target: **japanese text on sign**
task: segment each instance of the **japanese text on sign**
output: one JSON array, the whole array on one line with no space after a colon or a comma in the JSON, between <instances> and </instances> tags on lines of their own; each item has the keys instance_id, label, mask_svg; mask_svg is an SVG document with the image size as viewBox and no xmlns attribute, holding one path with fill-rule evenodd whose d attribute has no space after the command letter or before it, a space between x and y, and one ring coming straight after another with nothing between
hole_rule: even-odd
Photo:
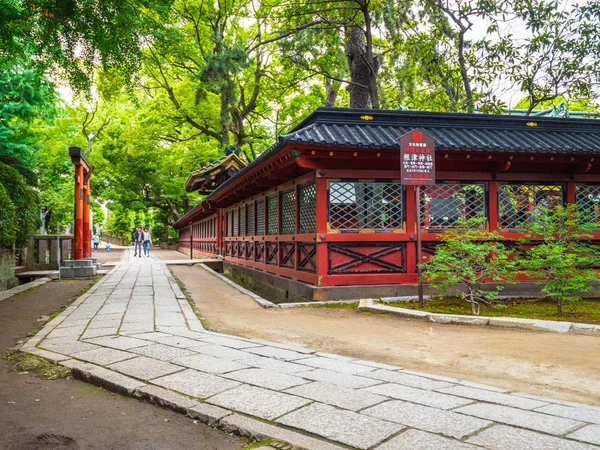
<instances>
[{"instance_id":1,"label":"japanese text on sign","mask_svg":"<svg viewBox=\"0 0 600 450\"><path fill-rule=\"evenodd\" d=\"M401 180L402 184L417 185L430 185L435 184L435 143L432 137L420 130L414 130L400 137L401 155Z\"/></svg>"}]
</instances>

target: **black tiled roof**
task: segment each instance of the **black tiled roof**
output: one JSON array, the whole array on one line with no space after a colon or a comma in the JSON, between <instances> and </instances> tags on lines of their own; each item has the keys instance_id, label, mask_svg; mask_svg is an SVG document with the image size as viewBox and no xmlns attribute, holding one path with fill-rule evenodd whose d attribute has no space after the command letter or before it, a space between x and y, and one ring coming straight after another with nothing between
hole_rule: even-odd
<instances>
[{"instance_id":1,"label":"black tiled roof","mask_svg":"<svg viewBox=\"0 0 600 450\"><path fill-rule=\"evenodd\" d=\"M208 197L209 200L230 184L276 153L287 144L301 144L331 147L363 148L375 150L399 148L398 137L416 128L421 128L436 140L436 148L449 151L455 150L566 154L574 155L591 154L600 154L600 120L590 119L451 113L439 113L408 111L392 111L344 108L319 108L288 134L280 136L274 145L224 183Z\"/></svg>"},{"instance_id":2,"label":"black tiled roof","mask_svg":"<svg viewBox=\"0 0 600 450\"><path fill-rule=\"evenodd\" d=\"M432 113L408 111L382 111L328 108L319 108L297 128L283 137L288 143L381 149L399 148L398 137L416 128L421 128L436 139L436 148L443 150L477 150L511 152L564 153L577 154L600 153L600 121L592 119L579 119L476 114ZM367 120L360 118L367 116Z\"/></svg>"}]
</instances>

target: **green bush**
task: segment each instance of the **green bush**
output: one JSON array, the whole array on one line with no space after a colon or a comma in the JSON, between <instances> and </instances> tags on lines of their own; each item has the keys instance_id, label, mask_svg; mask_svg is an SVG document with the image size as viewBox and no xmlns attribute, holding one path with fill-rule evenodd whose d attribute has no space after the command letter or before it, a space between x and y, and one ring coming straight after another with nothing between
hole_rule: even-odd
<instances>
[{"instance_id":1,"label":"green bush","mask_svg":"<svg viewBox=\"0 0 600 450\"><path fill-rule=\"evenodd\" d=\"M532 245L520 258L521 269L526 275L538 280L536 284L542 286L542 291L557 303L558 314L562 314L564 302L574 302L581 299L580 294L594 289L593 282L597 282L600 278L596 269L600 263L600 253L597 248L587 242L593 236L589 233L596 230L596 225L586 221L586 217L578 211L576 205L569 205L565 207L561 206L552 209L544 208L538 209L530 221L523 226L528 239L522 243Z\"/></svg>"},{"instance_id":2,"label":"green bush","mask_svg":"<svg viewBox=\"0 0 600 450\"><path fill-rule=\"evenodd\" d=\"M492 300L501 290L503 286L498 286L494 289L483 289L483 284L490 281L501 282L512 282L516 275L515 268L516 263L512 259L512 253L499 242L502 238L498 233L485 230L485 219L464 219L458 222L456 228L447 230L440 235L441 241L436 248L435 253L428 262L422 265L424 278L431 286L444 292L457 287L463 288L456 295L470 304L472 314L479 315L480 304L493 305Z\"/></svg>"},{"instance_id":3,"label":"green bush","mask_svg":"<svg viewBox=\"0 0 600 450\"><path fill-rule=\"evenodd\" d=\"M15 229L16 219L15 208L6 190L2 184L0 184L0 248L8 248L12 247L16 239L16 227Z\"/></svg>"},{"instance_id":4,"label":"green bush","mask_svg":"<svg viewBox=\"0 0 600 450\"><path fill-rule=\"evenodd\" d=\"M17 170L10 166L0 162L0 184L3 188L4 192L4 197L8 196L8 201L5 199L0 199L0 206L11 204L13 213L10 206L6 206L7 211L0 214L6 223L2 228L10 228L11 230L0 232L3 236L1 245L5 247L11 247L15 245L18 247L25 245L30 235L35 231L38 219L38 208L37 195L33 188L29 186L25 178Z\"/></svg>"}]
</instances>

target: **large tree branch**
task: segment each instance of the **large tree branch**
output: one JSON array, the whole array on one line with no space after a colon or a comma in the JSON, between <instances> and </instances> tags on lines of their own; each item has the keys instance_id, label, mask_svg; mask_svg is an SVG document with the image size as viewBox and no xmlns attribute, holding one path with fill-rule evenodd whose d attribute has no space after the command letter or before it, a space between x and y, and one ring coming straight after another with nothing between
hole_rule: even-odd
<instances>
[{"instance_id":1,"label":"large tree branch","mask_svg":"<svg viewBox=\"0 0 600 450\"><path fill-rule=\"evenodd\" d=\"M258 42L247 49L248 52L252 52L259 47L285 38L298 32L299 31L312 27L324 22L320 18L319 20L315 20L298 26L293 29L278 35L272 38L266 39Z\"/></svg>"}]
</instances>

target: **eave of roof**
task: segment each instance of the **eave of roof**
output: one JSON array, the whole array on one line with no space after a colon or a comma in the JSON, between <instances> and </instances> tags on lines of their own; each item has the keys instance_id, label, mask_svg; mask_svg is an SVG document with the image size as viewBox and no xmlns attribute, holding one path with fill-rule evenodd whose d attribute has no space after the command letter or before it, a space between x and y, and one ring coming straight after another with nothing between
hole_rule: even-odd
<instances>
[{"instance_id":1,"label":"eave of roof","mask_svg":"<svg viewBox=\"0 0 600 450\"><path fill-rule=\"evenodd\" d=\"M207 180L221 172L223 168L229 164L234 164L239 169L243 168L246 164L239 156L234 153L229 154L229 155L222 157L203 167L195 171L191 172L184 185L185 191L191 192L197 189L196 184Z\"/></svg>"}]
</instances>

